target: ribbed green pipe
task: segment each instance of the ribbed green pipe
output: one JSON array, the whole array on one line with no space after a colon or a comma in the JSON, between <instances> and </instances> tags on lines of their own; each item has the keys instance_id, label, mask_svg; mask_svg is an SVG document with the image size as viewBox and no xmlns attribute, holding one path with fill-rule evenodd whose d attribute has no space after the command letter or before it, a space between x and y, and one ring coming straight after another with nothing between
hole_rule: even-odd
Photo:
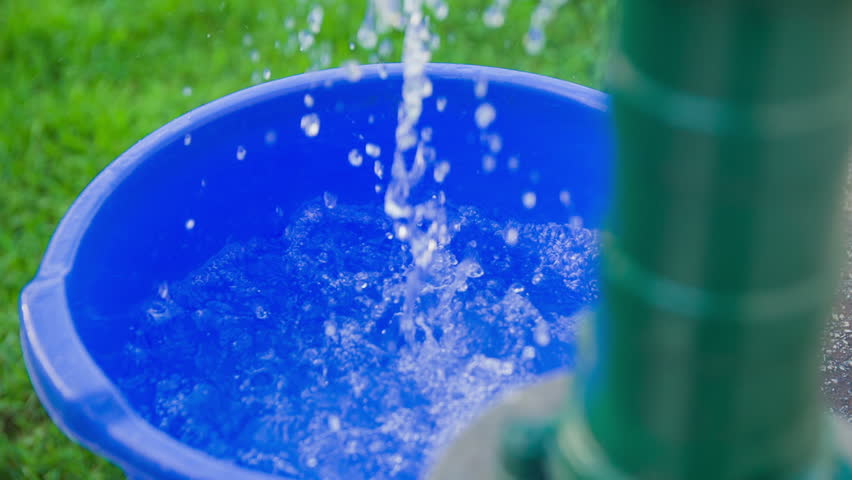
<instances>
[{"instance_id":1,"label":"ribbed green pipe","mask_svg":"<svg viewBox=\"0 0 852 480\"><path fill-rule=\"evenodd\" d=\"M841 203L852 134L852 1L798 0L625 0L610 81L618 146L614 199L604 247L602 306L593 326L576 387L550 453L550 478L687 480L840 479L832 438L819 393L821 336L840 271Z\"/></svg>"}]
</instances>

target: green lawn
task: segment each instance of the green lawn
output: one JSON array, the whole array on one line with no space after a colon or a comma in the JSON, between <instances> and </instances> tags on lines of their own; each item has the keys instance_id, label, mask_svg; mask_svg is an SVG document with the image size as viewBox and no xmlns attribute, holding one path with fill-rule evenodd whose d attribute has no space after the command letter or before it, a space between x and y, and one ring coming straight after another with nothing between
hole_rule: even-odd
<instances>
[{"instance_id":1,"label":"green lawn","mask_svg":"<svg viewBox=\"0 0 852 480\"><path fill-rule=\"evenodd\" d=\"M122 478L119 470L69 441L47 418L30 386L21 357L18 332L17 297L22 286L33 276L53 229L74 198L103 167L144 135L192 108L249 85L267 67L275 78L297 74L311 67L311 55L287 50L289 39L305 26L311 0L144 0L2 0L0 8L0 230L0 479ZM514 0L505 26L496 31L485 28L480 15L491 0L450 0L450 18L436 26L443 40L434 61L484 64L536 72L596 86L605 47L612 0L574 0L562 8L548 29L548 45L539 57L525 55L521 42L536 0ZM364 0L319 0L325 8L325 20L315 48L330 48L332 67L352 57L366 64L370 52L348 51L364 11ZM388 61L399 59L399 35L394 35L395 49ZM296 27L290 32L284 26L286 17L293 17ZM255 48L261 58L251 60Z\"/></svg>"}]
</instances>

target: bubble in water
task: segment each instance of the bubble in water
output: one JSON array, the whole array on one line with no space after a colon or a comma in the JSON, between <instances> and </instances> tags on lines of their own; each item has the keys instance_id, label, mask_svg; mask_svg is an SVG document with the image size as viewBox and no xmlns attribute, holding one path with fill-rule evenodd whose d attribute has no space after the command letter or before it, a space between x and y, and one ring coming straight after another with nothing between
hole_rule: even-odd
<instances>
[{"instance_id":1,"label":"bubble in water","mask_svg":"<svg viewBox=\"0 0 852 480\"><path fill-rule=\"evenodd\" d=\"M194 219L190 218L185 223L185 229L188 230L193 230L195 227L196 223Z\"/></svg>"},{"instance_id":2,"label":"bubble in water","mask_svg":"<svg viewBox=\"0 0 852 480\"><path fill-rule=\"evenodd\" d=\"M408 228L404 225L398 225L396 229L396 237L401 240L405 240L408 238L409 234Z\"/></svg>"},{"instance_id":3,"label":"bubble in water","mask_svg":"<svg viewBox=\"0 0 852 480\"><path fill-rule=\"evenodd\" d=\"M442 112L445 110L447 103L447 98L445 97L438 97L436 101L436 108L438 112Z\"/></svg>"},{"instance_id":4,"label":"bubble in water","mask_svg":"<svg viewBox=\"0 0 852 480\"><path fill-rule=\"evenodd\" d=\"M370 50L376 47L378 40L378 36L373 26L374 25L367 24L366 19L357 32L357 40L359 45L363 48Z\"/></svg>"},{"instance_id":5,"label":"bubble in water","mask_svg":"<svg viewBox=\"0 0 852 480\"><path fill-rule=\"evenodd\" d=\"M285 29L289 30L293 29L295 25L295 21L293 17L289 16L284 19L284 20L283 24Z\"/></svg>"},{"instance_id":6,"label":"bubble in water","mask_svg":"<svg viewBox=\"0 0 852 480\"><path fill-rule=\"evenodd\" d=\"M502 147L502 138L499 134L491 134L486 137L489 148L493 153L497 153L501 151Z\"/></svg>"},{"instance_id":7,"label":"bubble in water","mask_svg":"<svg viewBox=\"0 0 852 480\"><path fill-rule=\"evenodd\" d=\"M325 205L328 209L332 209L336 207L338 199L336 195L327 191L323 193L323 200Z\"/></svg>"},{"instance_id":8,"label":"bubble in water","mask_svg":"<svg viewBox=\"0 0 852 480\"><path fill-rule=\"evenodd\" d=\"M525 346L522 350L522 358L525 359L531 359L535 358L536 354L535 348L531 346Z\"/></svg>"},{"instance_id":9,"label":"bubble in water","mask_svg":"<svg viewBox=\"0 0 852 480\"><path fill-rule=\"evenodd\" d=\"M185 134L183 141L184 146L188 146L191 144L192 140L191 134L187 133L188 134Z\"/></svg>"},{"instance_id":10,"label":"bubble in water","mask_svg":"<svg viewBox=\"0 0 852 480\"><path fill-rule=\"evenodd\" d=\"M255 317L259 319L265 319L269 317L269 313L263 306L259 305L255 308Z\"/></svg>"},{"instance_id":11,"label":"bubble in water","mask_svg":"<svg viewBox=\"0 0 852 480\"><path fill-rule=\"evenodd\" d=\"M361 166L363 162L363 157L357 149L354 149L349 152L348 158L349 162L352 166L357 167Z\"/></svg>"},{"instance_id":12,"label":"bubble in water","mask_svg":"<svg viewBox=\"0 0 852 480\"><path fill-rule=\"evenodd\" d=\"M315 102L313 96L309 94L305 94L303 101L304 101L304 105L308 108L312 108L314 106Z\"/></svg>"},{"instance_id":13,"label":"bubble in water","mask_svg":"<svg viewBox=\"0 0 852 480\"><path fill-rule=\"evenodd\" d=\"M571 197L569 192L565 190L561 190L559 194L559 199L562 204L566 207L570 206L571 201Z\"/></svg>"},{"instance_id":14,"label":"bubble in water","mask_svg":"<svg viewBox=\"0 0 852 480\"><path fill-rule=\"evenodd\" d=\"M374 163L373 168L375 174L379 179L383 178L383 165L380 161L376 160Z\"/></svg>"},{"instance_id":15,"label":"bubble in water","mask_svg":"<svg viewBox=\"0 0 852 480\"><path fill-rule=\"evenodd\" d=\"M192 95L193 91L193 89L189 86L184 86L182 90L182 94L187 97Z\"/></svg>"},{"instance_id":16,"label":"bubble in water","mask_svg":"<svg viewBox=\"0 0 852 480\"><path fill-rule=\"evenodd\" d=\"M514 171L518 169L519 168L519 164L520 162L518 157L517 156L513 156L509 158L507 163L509 170Z\"/></svg>"},{"instance_id":17,"label":"bubble in water","mask_svg":"<svg viewBox=\"0 0 852 480\"><path fill-rule=\"evenodd\" d=\"M380 79L384 80L388 78L388 74L386 69L383 64L379 64L377 68L379 75Z\"/></svg>"},{"instance_id":18,"label":"bubble in water","mask_svg":"<svg viewBox=\"0 0 852 480\"><path fill-rule=\"evenodd\" d=\"M167 299L169 295L169 290L168 283L164 283L159 284L157 295L162 299Z\"/></svg>"},{"instance_id":19,"label":"bubble in water","mask_svg":"<svg viewBox=\"0 0 852 480\"><path fill-rule=\"evenodd\" d=\"M241 145L237 147L236 154L236 158L238 161L242 161L246 158L247 152L245 148Z\"/></svg>"},{"instance_id":20,"label":"bubble in water","mask_svg":"<svg viewBox=\"0 0 852 480\"><path fill-rule=\"evenodd\" d=\"M496 168L497 162L495 157L491 155L485 155L482 159L482 167L484 172L487 173L493 172Z\"/></svg>"},{"instance_id":21,"label":"bubble in water","mask_svg":"<svg viewBox=\"0 0 852 480\"><path fill-rule=\"evenodd\" d=\"M381 147L375 144L371 143L367 143L365 147L365 151L367 155L374 158L378 158L381 154Z\"/></svg>"},{"instance_id":22,"label":"bubble in water","mask_svg":"<svg viewBox=\"0 0 852 480\"><path fill-rule=\"evenodd\" d=\"M332 432L336 432L340 430L341 428L341 422L339 417L335 415L331 415L328 419L328 424L329 428Z\"/></svg>"},{"instance_id":23,"label":"bubble in water","mask_svg":"<svg viewBox=\"0 0 852 480\"><path fill-rule=\"evenodd\" d=\"M437 164L434 169L433 175L435 182L442 183L445 179L450 170L450 163L446 161L442 161Z\"/></svg>"},{"instance_id":24,"label":"bubble in water","mask_svg":"<svg viewBox=\"0 0 852 480\"><path fill-rule=\"evenodd\" d=\"M549 327L547 323L542 321L539 321L534 328L533 337L536 343L540 346L544 347L550 344L551 338Z\"/></svg>"},{"instance_id":25,"label":"bubble in water","mask_svg":"<svg viewBox=\"0 0 852 480\"><path fill-rule=\"evenodd\" d=\"M262 73L262 78L267 81L270 80L271 76L271 71L269 68L265 68Z\"/></svg>"},{"instance_id":26,"label":"bubble in water","mask_svg":"<svg viewBox=\"0 0 852 480\"><path fill-rule=\"evenodd\" d=\"M375 123L375 116L372 114L370 114L367 119L368 123L369 124L371 125Z\"/></svg>"},{"instance_id":27,"label":"bubble in water","mask_svg":"<svg viewBox=\"0 0 852 480\"><path fill-rule=\"evenodd\" d=\"M318 461L315 457L311 457L306 460L305 464L310 468L314 468L318 465Z\"/></svg>"},{"instance_id":28,"label":"bubble in water","mask_svg":"<svg viewBox=\"0 0 852 480\"><path fill-rule=\"evenodd\" d=\"M536 272L532 278L531 282L533 285L537 285L544 279L544 275L540 272L537 273Z\"/></svg>"},{"instance_id":29,"label":"bubble in water","mask_svg":"<svg viewBox=\"0 0 852 480\"><path fill-rule=\"evenodd\" d=\"M276 143L277 141L277 132L274 130L268 130L264 136L264 140L267 145L272 145Z\"/></svg>"},{"instance_id":30,"label":"bubble in water","mask_svg":"<svg viewBox=\"0 0 852 480\"><path fill-rule=\"evenodd\" d=\"M478 127L482 129L487 128L495 120L496 116L496 112L494 108L491 104L487 103L482 103L477 109L475 113L475 120Z\"/></svg>"},{"instance_id":31,"label":"bubble in water","mask_svg":"<svg viewBox=\"0 0 852 480\"><path fill-rule=\"evenodd\" d=\"M522 203L527 209L531 209L535 207L537 199L535 192L525 192L522 196Z\"/></svg>"},{"instance_id":32,"label":"bubble in water","mask_svg":"<svg viewBox=\"0 0 852 480\"><path fill-rule=\"evenodd\" d=\"M314 113L309 114L305 115L301 118L301 127L304 132L306 136L311 137L317 136L320 130L320 120L318 115Z\"/></svg>"},{"instance_id":33,"label":"bubble in water","mask_svg":"<svg viewBox=\"0 0 852 480\"><path fill-rule=\"evenodd\" d=\"M348 80L352 82L358 82L362 77L362 73L360 65L357 61L353 60L346 60L342 65L342 67Z\"/></svg>"},{"instance_id":34,"label":"bubble in water","mask_svg":"<svg viewBox=\"0 0 852 480\"><path fill-rule=\"evenodd\" d=\"M485 78L481 78L476 81L474 91L476 97L480 99L484 98L487 94L488 90L488 82Z\"/></svg>"},{"instance_id":35,"label":"bubble in water","mask_svg":"<svg viewBox=\"0 0 852 480\"><path fill-rule=\"evenodd\" d=\"M252 50L250 53L250 60L254 63L255 63L259 62L260 58L260 52L257 50Z\"/></svg>"},{"instance_id":36,"label":"bubble in water","mask_svg":"<svg viewBox=\"0 0 852 480\"><path fill-rule=\"evenodd\" d=\"M319 5L315 5L310 11L308 15L308 26L310 30L314 35L320 32L322 26L324 15L324 11L323 7Z\"/></svg>"},{"instance_id":37,"label":"bubble in water","mask_svg":"<svg viewBox=\"0 0 852 480\"><path fill-rule=\"evenodd\" d=\"M252 45L253 41L253 39L251 35L247 33L247 34L244 35L242 41L244 46L248 46Z\"/></svg>"},{"instance_id":38,"label":"bubble in water","mask_svg":"<svg viewBox=\"0 0 852 480\"><path fill-rule=\"evenodd\" d=\"M505 230L505 238L504 236L505 241L508 245L513 246L517 244L519 239L519 232L516 228L512 227Z\"/></svg>"}]
</instances>

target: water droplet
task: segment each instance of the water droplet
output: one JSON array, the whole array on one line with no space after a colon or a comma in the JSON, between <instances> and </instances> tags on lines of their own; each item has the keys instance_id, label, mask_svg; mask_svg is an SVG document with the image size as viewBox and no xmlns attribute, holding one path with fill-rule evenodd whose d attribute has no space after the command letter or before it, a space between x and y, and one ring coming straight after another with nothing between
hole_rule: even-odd
<instances>
[{"instance_id":1,"label":"water droplet","mask_svg":"<svg viewBox=\"0 0 852 480\"><path fill-rule=\"evenodd\" d=\"M357 149L352 149L348 156L348 160L351 165L355 167L361 166L363 162L363 157Z\"/></svg>"},{"instance_id":2,"label":"water droplet","mask_svg":"<svg viewBox=\"0 0 852 480\"><path fill-rule=\"evenodd\" d=\"M535 192L525 192L522 196L522 203L527 209L531 209L535 207L537 198Z\"/></svg>"},{"instance_id":3,"label":"water droplet","mask_svg":"<svg viewBox=\"0 0 852 480\"><path fill-rule=\"evenodd\" d=\"M348 45L348 47L350 51L354 51L356 47L355 44L356 43L350 42Z\"/></svg>"},{"instance_id":4,"label":"water droplet","mask_svg":"<svg viewBox=\"0 0 852 480\"><path fill-rule=\"evenodd\" d=\"M373 168L375 174L379 179L383 178L383 165L380 161L376 160L374 163Z\"/></svg>"},{"instance_id":5,"label":"water droplet","mask_svg":"<svg viewBox=\"0 0 852 480\"><path fill-rule=\"evenodd\" d=\"M482 99L487 95L488 89L488 80L481 78L476 81L474 90L476 98Z\"/></svg>"},{"instance_id":6,"label":"water droplet","mask_svg":"<svg viewBox=\"0 0 852 480\"><path fill-rule=\"evenodd\" d=\"M262 73L262 78L266 81L270 80L271 76L271 71L269 68L265 68Z\"/></svg>"},{"instance_id":7,"label":"water droplet","mask_svg":"<svg viewBox=\"0 0 852 480\"><path fill-rule=\"evenodd\" d=\"M445 97L438 97L436 101L436 108L438 112L442 112L445 110L447 103L447 98Z\"/></svg>"},{"instance_id":8,"label":"water droplet","mask_svg":"<svg viewBox=\"0 0 852 480\"><path fill-rule=\"evenodd\" d=\"M434 169L433 175L436 182L442 183L445 179L450 170L450 163L446 161L442 161L437 164Z\"/></svg>"},{"instance_id":9,"label":"water droplet","mask_svg":"<svg viewBox=\"0 0 852 480\"><path fill-rule=\"evenodd\" d=\"M310 10L307 21L309 29L312 33L316 34L320 32L323 21L324 15L324 10L322 6L316 5Z\"/></svg>"},{"instance_id":10,"label":"water droplet","mask_svg":"<svg viewBox=\"0 0 852 480\"><path fill-rule=\"evenodd\" d=\"M510 287L510 291L514 293L521 293L525 291L525 287L520 283L513 283Z\"/></svg>"},{"instance_id":11,"label":"water droplet","mask_svg":"<svg viewBox=\"0 0 852 480\"><path fill-rule=\"evenodd\" d=\"M193 230L195 227L196 223L194 219L190 218L185 223L185 229L188 230Z\"/></svg>"},{"instance_id":12,"label":"water droplet","mask_svg":"<svg viewBox=\"0 0 852 480\"><path fill-rule=\"evenodd\" d=\"M293 17L289 16L284 19L284 20L283 24L285 29L289 30L293 29L295 25L295 21Z\"/></svg>"},{"instance_id":13,"label":"water droplet","mask_svg":"<svg viewBox=\"0 0 852 480\"><path fill-rule=\"evenodd\" d=\"M318 114L313 113L302 116L300 123L301 127L304 132L306 136L311 137L317 136L320 130L320 120Z\"/></svg>"},{"instance_id":14,"label":"water droplet","mask_svg":"<svg viewBox=\"0 0 852 480\"><path fill-rule=\"evenodd\" d=\"M532 26L523 39L523 44L527 53L531 55L536 55L540 54L544 47L545 43L545 35L543 30Z\"/></svg>"},{"instance_id":15,"label":"water droplet","mask_svg":"<svg viewBox=\"0 0 852 480\"><path fill-rule=\"evenodd\" d=\"M323 200L325 205L328 209L332 209L336 207L338 198L335 194L326 191L323 195Z\"/></svg>"},{"instance_id":16,"label":"water droplet","mask_svg":"<svg viewBox=\"0 0 852 480\"><path fill-rule=\"evenodd\" d=\"M311 108L313 107L315 103L314 99L311 94L306 94L304 97L304 104L307 108Z\"/></svg>"},{"instance_id":17,"label":"water droplet","mask_svg":"<svg viewBox=\"0 0 852 480\"><path fill-rule=\"evenodd\" d=\"M487 103L482 103L477 109L475 113L475 119L477 126L481 129L487 128L496 118L496 112L494 108L491 104Z\"/></svg>"},{"instance_id":18,"label":"water droplet","mask_svg":"<svg viewBox=\"0 0 852 480\"><path fill-rule=\"evenodd\" d=\"M367 155L374 158L378 158L381 154L381 149L378 145L371 143L367 143L365 147L365 151Z\"/></svg>"},{"instance_id":19,"label":"water droplet","mask_svg":"<svg viewBox=\"0 0 852 480\"><path fill-rule=\"evenodd\" d=\"M193 91L193 89L189 86L184 86L182 90L182 94L187 97L192 95Z\"/></svg>"},{"instance_id":20,"label":"water droplet","mask_svg":"<svg viewBox=\"0 0 852 480\"><path fill-rule=\"evenodd\" d=\"M342 65L342 67L348 80L352 82L358 82L362 77L362 73L360 65L357 61L353 60L346 60Z\"/></svg>"},{"instance_id":21,"label":"water droplet","mask_svg":"<svg viewBox=\"0 0 852 480\"><path fill-rule=\"evenodd\" d=\"M311 48L314 44L315 40L315 36L308 31L303 30L298 33L298 37L299 51L304 52Z\"/></svg>"},{"instance_id":22,"label":"water droplet","mask_svg":"<svg viewBox=\"0 0 852 480\"><path fill-rule=\"evenodd\" d=\"M382 58L386 58L391 56L393 52L393 43L389 39L385 39L379 44L378 53Z\"/></svg>"},{"instance_id":23,"label":"water droplet","mask_svg":"<svg viewBox=\"0 0 852 480\"><path fill-rule=\"evenodd\" d=\"M272 145L276 143L277 141L277 132L274 130L268 130L264 136L264 140L267 145Z\"/></svg>"},{"instance_id":24,"label":"water droplet","mask_svg":"<svg viewBox=\"0 0 852 480\"><path fill-rule=\"evenodd\" d=\"M376 47L378 40L378 36L375 30L372 29L370 25L362 24L357 33L357 40L360 46L366 49L371 50Z\"/></svg>"},{"instance_id":25,"label":"water droplet","mask_svg":"<svg viewBox=\"0 0 852 480\"><path fill-rule=\"evenodd\" d=\"M495 157L491 155L485 155L482 159L482 168L485 173L493 172L496 168L497 162Z\"/></svg>"},{"instance_id":26,"label":"water droplet","mask_svg":"<svg viewBox=\"0 0 852 480\"><path fill-rule=\"evenodd\" d=\"M508 245L513 246L517 244L519 237L519 231L515 228L508 228L505 233L505 241Z\"/></svg>"},{"instance_id":27,"label":"water droplet","mask_svg":"<svg viewBox=\"0 0 852 480\"><path fill-rule=\"evenodd\" d=\"M497 2L486 9L483 15L483 21L486 26L490 28L498 28L502 26L505 22L505 13L504 9L499 6Z\"/></svg>"},{"instance_id":28,"label":"water droplet","mask_svg":"<svg viewBox=\"0 0 852 480\"><path fill-rule=\"evenodd\" d=\"M237 147L236 154L236 158L239 162L240 161L244 160L247 154L247 152L245 148L241 145Z\"/></svg>"},{"instance_id":29,"label":"water droplet","mask_svg":"<svg viewBox=\"0 0 852 480\"><path fill-rule=\"evenodd\" d=\"M254 63L255 63L259 62L260 58L260 52L257 50L252 50L250 53L250 60Z\"/></svg>"},{"instance_id":30,"label":"water droplet","mask_svg":"<svg viewBox=\"0 0 852 480\"><path fill-rule=\"evenodd\" d=\"M571 201L571 197L569 192L565 190L561 190L559 194L559 198L561 203L566 207L570 206Z\"/></svg>"},{"instance_id":31,"label":"water droplet","mask_svg":"<svg viewBox=\"0 0 852 480\"><path fill-rule=\"evenodd\" d=\"M183 141L184 146L188 146L191 144L192 140L191 134L187 133L188 134L185 134Z\"/></svg>"},{"instance_id":32,"label":"water droplet","mask_svg":"<svg viewBox=\"0 0 852 480\"><path fill-rule=\"evenodd\" d=\"M251 35L249 34L245 34L243 37L242 42L244 46L249 46L253 43L253 39Z\"/></svg>"}]
</instances>

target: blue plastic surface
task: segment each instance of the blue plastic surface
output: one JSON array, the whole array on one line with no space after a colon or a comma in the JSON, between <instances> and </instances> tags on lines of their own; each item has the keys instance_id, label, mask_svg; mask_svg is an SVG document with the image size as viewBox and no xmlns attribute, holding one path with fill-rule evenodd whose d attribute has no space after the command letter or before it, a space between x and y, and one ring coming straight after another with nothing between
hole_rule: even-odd
<instances>
[{"instance_id":1,"label":"blue plastic surface","mask_svg":"<svg viewBox=\"0 0 852 480\"><path fill-rule=\"evenodd\" d=\"M275 217L333 189L341 203L381 203L383 198L372 189L377 180L370 168L353 169L345 160L351 149L363 146L365 137L392 153L401 84L400 66L364 67L362 80L351 83L341 69L305 74L260 85L220 99L176 119L138 143L105 169L78 198L58 227L35 279L21 295L22 343L32 382L52 418L71 437L121 466L131 477L166 479L203 478L263 479L276 477L245 469L186 446L144 421L130 406L138 402L118 390L113 379L138 372L123 371L124 366L100 363L125 345L133 333L123 318L129 307L155 294L160 283L181 279L229 242L273 233ZM591 227L599 226L607 197L610 159L606 98L602 93L566 82L515 71L459 65L429 65L428 72L436 92L425 103L421 124L434 128L433 143L440 157L452 160L452 173L444 184L447 197L504 220L565 222L577 214ZM487 175L481 170L485 148L472 117L481 100L474 96L474 83L481 79L489 80L488 99L499 113L491 130L502 134L502 157L519 154L523 167L515 173L502 166ZM313 96L322 127L319 136L307 138L300 127L306 92ZM519 200L523 192L533 189L539 194L535 209L525 209ZM571 191L571 206L567 209L558 201L560 190ZM438 113L434 102L446 97L446 110ZM247 156L241 162L234 153L244 147ZM189 217L196 221L193 230L185 227ZM275 132L275 144L267 142L270 131ZM388 79L381 79L380 68L387 69ZM390 154L382 157L388 172Z\"/></svg>"}]
</instances>

